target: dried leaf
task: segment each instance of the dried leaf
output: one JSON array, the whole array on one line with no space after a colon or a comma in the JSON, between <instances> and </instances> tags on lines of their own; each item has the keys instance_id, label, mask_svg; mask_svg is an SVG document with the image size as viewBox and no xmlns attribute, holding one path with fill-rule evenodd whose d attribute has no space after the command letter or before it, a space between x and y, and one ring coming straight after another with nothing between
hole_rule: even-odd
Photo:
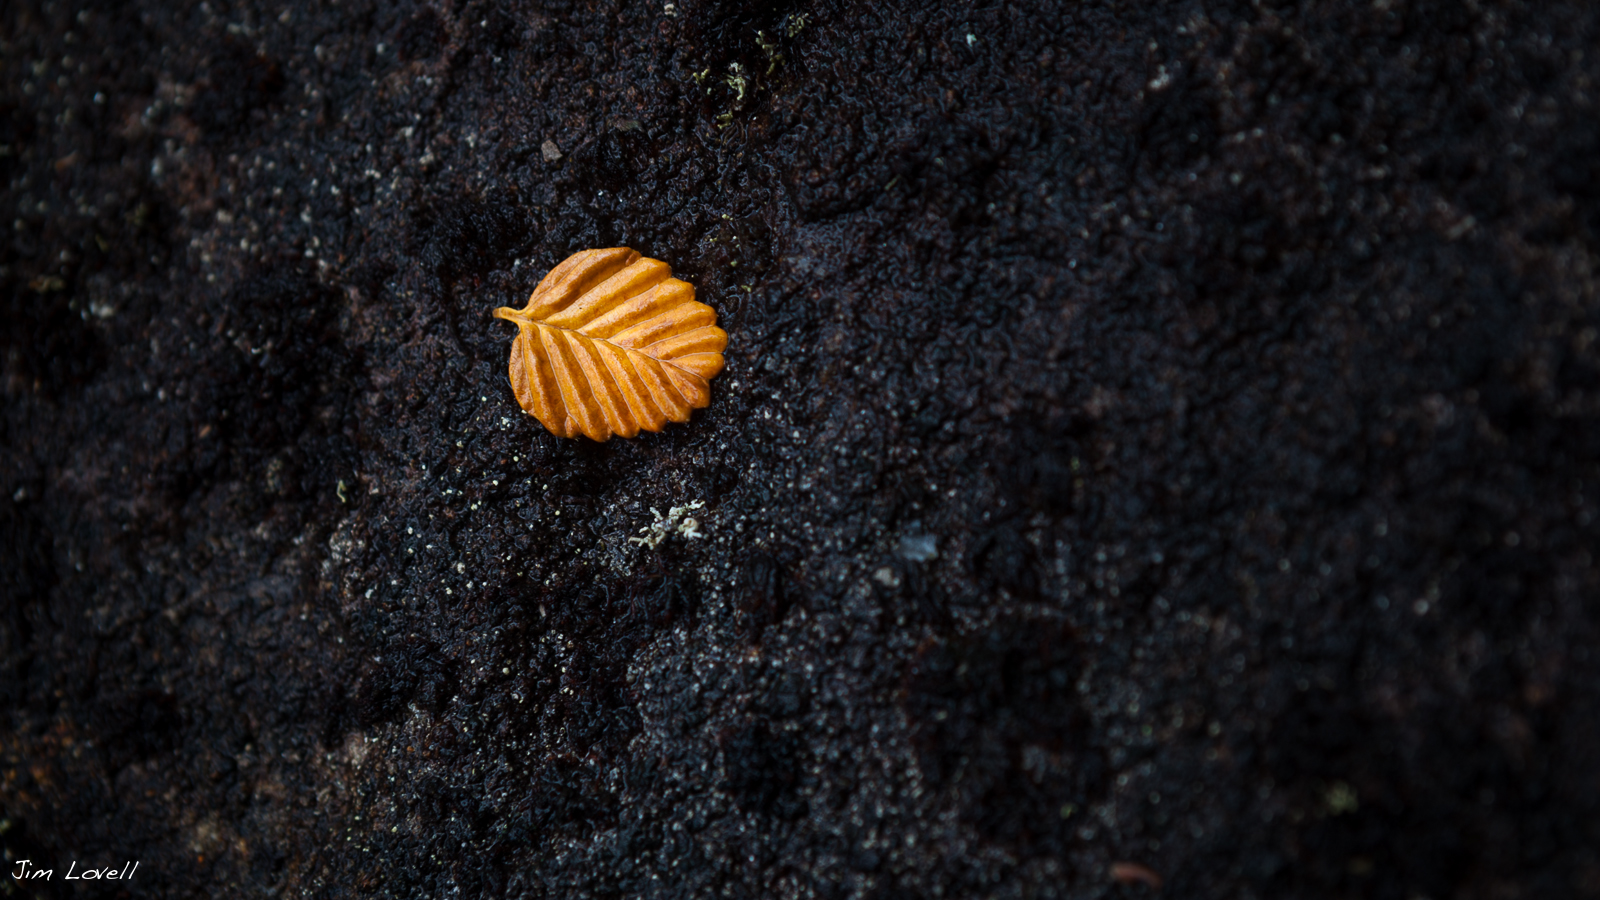
<instances>
[{"instance_id":1,"label":"dried leaf","mask_svg":"<svg viewBox=\"0 0 1600 900\"><path fill-rule=\"evenodd\" d=\"M667 421L687 422L691 410L710 404L709 380L722 370L727 334L715 325L715 311L694 300L694 286L671 276L669 265L626 248L579 251L554 268L539 284L522 310L500 307L493 315L517 324L518 333L511 352L508 376L520 406L559 437L585 436L603 442L615 434L633 438L640 430L659 431Z\"/></svg>"}]
</instances>

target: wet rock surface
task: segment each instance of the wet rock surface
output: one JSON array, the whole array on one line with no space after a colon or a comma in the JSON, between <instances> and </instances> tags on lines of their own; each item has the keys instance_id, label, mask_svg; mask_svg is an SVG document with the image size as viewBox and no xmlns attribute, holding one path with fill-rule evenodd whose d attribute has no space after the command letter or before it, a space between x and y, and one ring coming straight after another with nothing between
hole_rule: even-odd
<instances>
[{"instance_id":1,"label":"wet rock surface","mask_svg":"<svg viewBox=\"0 0 1600 900\"><path fill-rule=\"evenodd\" d=\"M1600 717L1595 502L1600 502L1596 255L1600 232L1599 13L1583 3L1109 4L372 3L20 3L0 11L0 281L4 406L0 456L0 832L7 858L58 868L54 880L6 881L13 896L78 896L102 889L61 880L67 864L141 862L127 896L901 897L1152 896L1116 862L1145 865L1174 897L1558 897L1600 895ZM661 434L597 444L554 439L518 409L505 379L510 328L489 318L575 249L618 244L667 261L713 305L732 338L711 407Z\"/></svg>"}]
</instances>

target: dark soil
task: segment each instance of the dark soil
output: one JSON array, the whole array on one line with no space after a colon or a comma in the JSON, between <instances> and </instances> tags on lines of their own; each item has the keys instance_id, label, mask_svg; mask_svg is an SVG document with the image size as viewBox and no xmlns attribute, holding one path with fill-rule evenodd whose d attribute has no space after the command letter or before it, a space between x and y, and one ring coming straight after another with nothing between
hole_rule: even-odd
<instances>
[{"instance_id":1,"label":"dark soil","mask_svg":"<svg viewBox=\"0 0 1600 900\"><path fill-rule=\"evenodd\" d=\"M1555 898L1600 896L1600 159L1600 8L1589 2L1025 3L319 1L300 4L10 1L0 7L0 378L0 842L52 879L0 879L0 895L28 897L808 897ZM555 439L517 408L505 375L511 328L490 318L574 250L623 245L667 261L716 308L732 339L711 407L659 434L605 444ZM692 502L702 536L629 541ZM133 861L133 881L83 884L65 870Z\"/></svg>"}]
</instances>

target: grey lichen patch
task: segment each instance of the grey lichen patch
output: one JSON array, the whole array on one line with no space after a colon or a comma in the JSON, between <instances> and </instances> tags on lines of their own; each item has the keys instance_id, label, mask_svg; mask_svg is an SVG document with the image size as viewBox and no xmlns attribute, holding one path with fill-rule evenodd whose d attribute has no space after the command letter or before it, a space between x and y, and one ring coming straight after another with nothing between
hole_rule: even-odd
<instances>
[{"instance_id":1,"label":"grey lichen patch","mask_svg":"<svg viewBox=\"0 0 1600 900\"><path fill-rule=\"evenodd\" d=\"M700 530L698 520L687 515L691 511L702 508L705 504L700 500L695 500L683 506L673 506L665 516L656 508L652 507L651 512L655 519L653 523L639 530L644 537L629 537L629 542L655 549L666 539L674 534L687 539L699 539L705 536Z\"/></svg>"}]
</instances>

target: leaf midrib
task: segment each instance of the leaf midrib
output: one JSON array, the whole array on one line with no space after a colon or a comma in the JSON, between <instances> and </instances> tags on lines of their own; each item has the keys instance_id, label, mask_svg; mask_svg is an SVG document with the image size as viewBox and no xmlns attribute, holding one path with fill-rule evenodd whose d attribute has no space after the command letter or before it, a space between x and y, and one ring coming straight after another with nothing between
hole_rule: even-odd
<instances>
[{"instance_id":1,"label":"leaf midrib","mask_svg":"<svg viewBox=\"0 0 1600 900\"><path fill-rule=\"evenodd\" d=\"M663 365L670 365L687 375L699 376L669 359L665 359L646 354L642 350L624 347L606 338L600 338L585 334L580 329L554 325L547 322L537 320L525 315L519 310L512 310L513 315L519 324L537 328L542 327L564 332L580 335L591 341L602 342L624 353L634 353L645 357Z\"/></svg>"}]
</instances>

